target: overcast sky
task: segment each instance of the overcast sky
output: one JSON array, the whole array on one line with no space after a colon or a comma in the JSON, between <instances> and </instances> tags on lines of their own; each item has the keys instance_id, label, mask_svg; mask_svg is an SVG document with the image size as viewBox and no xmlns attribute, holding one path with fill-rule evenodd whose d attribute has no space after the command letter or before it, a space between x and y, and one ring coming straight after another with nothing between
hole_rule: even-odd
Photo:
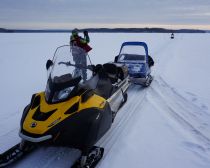
<instances>
[{"instance_id":1,"label":"overcast sky","mask_svg":"<svg viewBox=\"0 0 210 168\"><path fill-rule=\"evenodd\" d=\"M7 28L20 28L43 29L47 28L66 29L70 29L75 27L79 28L98 27L153 27L182 28L193 28L210 29L210 0L0 0L0 27Z\"/></svg>"}]
</instances>

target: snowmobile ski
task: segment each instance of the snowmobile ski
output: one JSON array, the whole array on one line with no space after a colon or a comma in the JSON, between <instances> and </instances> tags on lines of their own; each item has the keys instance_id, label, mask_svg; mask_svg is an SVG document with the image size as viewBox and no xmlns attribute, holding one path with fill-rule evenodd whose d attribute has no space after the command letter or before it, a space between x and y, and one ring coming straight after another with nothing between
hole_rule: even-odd
<instances>
[{"instance_id":1,"label":"snowmobile ski","mask_svg":"<svg viewBox=\"0 0 210 168\"><path fill-rule=\"evenodd\" d=\"M0 154L0 167L5 167L24 157L24 156L30 152L32 152L35 148L35 146L30 144L23 144L22 142L20 143L19 143L14 146L2 154Z\"/></svg>"},{"instance_id":2,"label":"snowmobile ski","mask_svg":"<svg viewBox=\"0 0 210 168\"><path fill-rule=\"evenodd\" d=\"M149 75L145 82L144 86L146 87L150 86L151 83L153 79L154 78L150 75Z\"/></svg>"}]
</instances>

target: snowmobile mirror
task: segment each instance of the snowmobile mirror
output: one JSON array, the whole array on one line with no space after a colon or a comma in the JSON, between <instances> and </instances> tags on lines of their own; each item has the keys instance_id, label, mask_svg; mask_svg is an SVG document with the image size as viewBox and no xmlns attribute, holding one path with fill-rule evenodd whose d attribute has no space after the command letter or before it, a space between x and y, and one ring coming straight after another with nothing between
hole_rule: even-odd
<instances>
[{"instance_id":1,"label":"snowmobile mirror","mask_svg":"<svg viewBox=\"0 0 210 168\"><path fill-rule=\"evenodd\" d=\"M46 67L47 71L53 64L52 60L47 60Z\"/></svg>"},{"instance_id":2,"label":"snowmobile mirror","mask_svg":"<svg viewBox=\"0 0 210 168\"><path fill-rule=\"evenodd\" d=\"M119 56L118 54L117 56L115 56L114 62L117 63Z\"/></svg>"}]
</instances>

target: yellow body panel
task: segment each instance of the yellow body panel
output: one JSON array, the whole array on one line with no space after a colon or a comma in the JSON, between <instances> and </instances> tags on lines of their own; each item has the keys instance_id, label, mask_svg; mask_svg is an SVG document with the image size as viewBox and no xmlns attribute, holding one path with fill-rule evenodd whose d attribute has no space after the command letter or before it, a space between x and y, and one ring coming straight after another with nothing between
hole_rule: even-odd
<instances>
[{"instance_id":1,"label":"yellow body panel","mask_svg":"<svg viewBox=\"0 0 210 168\"><path fill-rule=\"evenodd\" d=\"M46 102L44 92L43 92L36 94L36 97L38 94L41 98L40 105L40 111L44 113L44 112L48 113L47 112L57 109L47 120L43 121L37 121L32 118L32 117L39 106L33 109L30 109L23 123L23 129L28 132L34 134L43 134L50 129L49 125L50 125L57 120L57 121L53 126L64 120L68 117L69 117L73 114L79 112L84 109L91 108L99 108L103 109L106 103L106 100L103 98L95 94L89 98L86 102L82 103L81 102L81 96L76 96L64 102L57 103L53 104L49 104ZM73 105L78 102L79 102L79 107L78 111L75 112L70 114L65 114L66 111ZM37 124L35 128L34 126L32 129L31 125L34 121Z\"/></svg>"}]
</instances>

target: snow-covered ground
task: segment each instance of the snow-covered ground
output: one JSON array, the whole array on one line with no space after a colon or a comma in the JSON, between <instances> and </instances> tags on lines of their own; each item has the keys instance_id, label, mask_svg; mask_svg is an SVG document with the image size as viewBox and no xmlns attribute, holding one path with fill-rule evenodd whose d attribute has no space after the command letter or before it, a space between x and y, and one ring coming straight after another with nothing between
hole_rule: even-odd
<instances>
[{"instance_id":1,"label":"snow-covered ground","mask_svg":"<svg viewBox=\"0 0 210 168\"><path fill-rule=\"evenodd\" d=\"M210 71L210 34L175 34L175 39L171 40L169 34L157 34L153 33L143 34L130 34L117 33L99 34L90 34L92 50L89 54L93 63L102 63L110 61L118 54L121 43L125 41L144 41L148 44L149 50L149 54L155 59L155 65L153 69L154 80L149 88L143 88L139 86L131 85L128 92L128 100L124 107L120 110L111 129L97 144L105 148L104 157L97 167L104 168L125 168L130 167L153 168L178 168L182 167L197 168L210 168L210 77L208 74ZM0 34L0 70L1 74L0 87L0 152L4 151L13 145L19 142L18 132L19 126L19 122L23 109L29 102L32 94L45 89L46 79L47 74L45 68L46 59L52 58L54 51L57 46L69 43L69 34L65 33L52 34L38 33L32 34L28 34ZM79 152L65 148L46 147L36 151L22 161L17 163L14 167L29 168L35 168L69 167L70 163Z\"/></svg>"}]
</instances>

